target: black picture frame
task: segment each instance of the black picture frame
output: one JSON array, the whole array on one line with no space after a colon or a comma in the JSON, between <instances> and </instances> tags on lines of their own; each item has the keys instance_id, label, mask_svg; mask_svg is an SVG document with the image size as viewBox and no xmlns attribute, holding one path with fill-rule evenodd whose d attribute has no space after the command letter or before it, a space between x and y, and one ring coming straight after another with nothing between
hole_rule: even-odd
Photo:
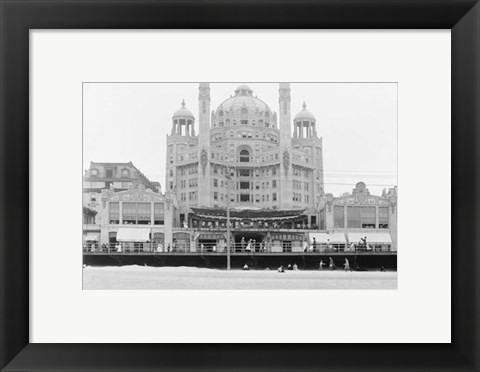
<instances>
[{"instance_id":1,"label":"black picture frame","mask_svg":"<svg viewBox=\"0 0 480 372\"><path fill-rule=\"evenodd\" d=\"M243 0L111 1L67 0L0 0L1 49L0 204L0 369L7 371L129 370L184 371L268 371L346 370L383 371L480 371L479 312L479 172L480 6L476 0L384 0L325 0ZM32 222L29 217L29 29L144 29L248 28L253 29L451 29L452 55L452 279L452 343L446 344L168 344L29 344L29 227ZM445 178L431 182L448 182ZM431 234L442 233L440 227Z\"/></svg>"}]
</instances>

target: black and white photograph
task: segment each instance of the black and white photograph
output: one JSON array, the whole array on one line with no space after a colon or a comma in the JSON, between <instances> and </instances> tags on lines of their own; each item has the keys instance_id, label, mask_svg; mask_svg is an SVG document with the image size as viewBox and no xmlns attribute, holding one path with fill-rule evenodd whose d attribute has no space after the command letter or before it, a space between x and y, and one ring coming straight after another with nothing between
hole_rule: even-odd
<instances>
[{"instance_id":1,"label":"black and white photograph","mask_svg":"<svg viewBox=\"0 0 480 372\"><path fill-rule=\"evenodd\" d=\"M82 87L83 147L83 226L78 238L83 257L83 290L197 289L276 290L301 289L397 289L397 253L402 250L397 238L398 195L397 160L398 91L396 82L197 82L187 83L157 82L84 82Z\"/></svg>"}]
</instances>

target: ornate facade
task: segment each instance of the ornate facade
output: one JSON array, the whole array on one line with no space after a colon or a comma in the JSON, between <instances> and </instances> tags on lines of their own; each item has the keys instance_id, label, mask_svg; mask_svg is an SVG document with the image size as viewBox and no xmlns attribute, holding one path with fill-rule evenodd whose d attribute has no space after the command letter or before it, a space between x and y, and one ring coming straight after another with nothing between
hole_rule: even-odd
<instances>
[{"instance_id":1,"label":"ornate facade","mask_svg":"<svg viewBox=\"0 0 480 372\"><path fill-rule=\"evenodd\" d=\"M214 110L210 111L210 87L208 83L199 83L198 136L195 131L196 117L182 101L182 107L173 114L171 134L167 136L166 190L175 194L179 204L181 220L186 219L191 207L227 208L227 199L231 207L243 207L257 209L308 209L312 225L317 223L317 213L315 209L324 193L322 139L319 135L315 116L307 110L306 103L295 117L291 119L290 83L280 83L278 114L268 104L254 95L253 90L247 85L240 85L231 97L226 99Z\"/></svg>"}]
</instances>

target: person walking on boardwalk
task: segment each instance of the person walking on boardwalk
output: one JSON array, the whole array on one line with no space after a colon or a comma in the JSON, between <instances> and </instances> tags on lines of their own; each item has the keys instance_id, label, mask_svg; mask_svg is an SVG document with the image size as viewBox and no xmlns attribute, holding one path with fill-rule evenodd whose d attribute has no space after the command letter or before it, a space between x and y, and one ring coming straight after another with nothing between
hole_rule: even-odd
<instances>
[{"instance_id":1,"label":"person walking on boardwalk","mask_svg":"<svg viewBox=\"0 0 480 372\"><path fill-rule=\"evenodd\" d=\"M241 251L244 252L245 250L245 241L244 237L242 237L241 242Z\"/></svg>"},{"instance_id":2,"label":"person walking on boardwalk","mask_svg":"<svg viewBox=\"0 0 480 372\"><path fill-rule=\"evenodd\" d=\"M329 266L330 270L334 270L335 268L335 264L332 258L330 256L329 258Z\"/></svg>"},{"instance_id":3,"label":"person walking on boardwalk","mask_svg":"<svg viewBox=\"0 0 480 372\"><path fill-rule=\"evenodd\" d=\"M345 261L344 265L345 271L351 271L348 259L346 258L345 257Z\"/></svg>"},{"instance_id":4,"label":"person walking on boardwalk","mask_svg":"<svg viewBox=\"0 0 480 372\"><path fill-rule=\"evenodd\" d=\"M323 270L323 266L326 264L322 261L324 260L320 260L319 266L319 270Z\"/></svg>"}]
</instances>

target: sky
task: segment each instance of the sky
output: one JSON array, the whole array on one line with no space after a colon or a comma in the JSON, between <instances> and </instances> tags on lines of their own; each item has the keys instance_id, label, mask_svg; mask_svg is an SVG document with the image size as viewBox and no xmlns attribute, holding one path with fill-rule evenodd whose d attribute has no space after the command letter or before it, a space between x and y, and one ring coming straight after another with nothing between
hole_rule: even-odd
<instances>
[{"instance_id":1,"label":"sky","mask_svg":"<svg viewBox=\"0 0 480 372\"><path fill-rule=\"evenodd\" d=\"M357 182L364 181L372 194L380 195L383 189L397 185L397 83L291 83L291 119L301 110L303 102L307 104L307 109L315 115L317 134L323 138L324 175L325 191L338 196L345 192L351 192ZM83 83L83 169L88 169L90 161L99 162L132 162L152 181L159 181L164 191L166 159L166 137L171 131L173 113L181 107L181 102L185 98L186 107L191 110L198 120L198 83ZM240 84L245 83L253 90L253 94L267 103L273 111L278 112L278 83L235 82L231 83L211 83L211 110L216 110L220 103L229 98ZM195 130L198 135L198 122L195 121Z\"/></svg>"}]
</instances>

